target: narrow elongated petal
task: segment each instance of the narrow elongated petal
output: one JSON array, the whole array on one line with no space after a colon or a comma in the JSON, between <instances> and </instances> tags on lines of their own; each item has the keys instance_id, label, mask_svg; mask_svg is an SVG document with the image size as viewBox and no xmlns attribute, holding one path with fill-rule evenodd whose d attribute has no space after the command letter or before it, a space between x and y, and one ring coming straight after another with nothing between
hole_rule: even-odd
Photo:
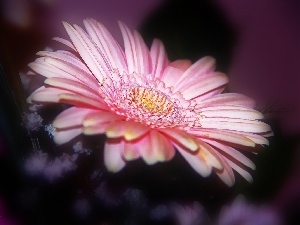
<instances>
[{"instance_id":1,"label":"narrow elongated petal","mask_svg":"<svg viewBox=\"0 0 300 225\"><path fill-rule=\"evenodd\" d=\"M200 120L200 121L202 128L213 128L221 130L229 130L246 132L253 133L260 133L267 132L271 130L270 126L262 122L254 120L245 120L239 119L225 118L227 119L219 118L204 118Z\"/></svg>"},{"instance_id":2,"label":"narrow elongated petal","mask_svg":"<svg viewBox=\"0 0 300 225\"><path fill-rule=\"evenodd\" d=\"M160 132L164 133L170 137L179 144L180 144L186 148L193 152L194 151L198 150L199 147L198 144L197 140L190 135L189 135L186 133L185 132L173 129L161 129Z\"/></svg>"},{"instance_id":3,"label":"narrow elongated petal","mask_svg":"<svg viewBox=\"0 0 300 225\"><path fill-rule=\"evenodd\" d=\"M226 158L225 160L227 161L230 166L231 167L237 172L245 179L250 183L252 183L253 182L253 178L252 178L251 174L244 169L237 165L237 164Z\"/></svg>"},{"instance_id":4,"label":"narrow elongated petal","mask_svg":"<svg viewBox=\"0 0 300 225\"><path fill-rule=\"evenodd\" d=\"M162 77L162 81L164 81L165 85L166 83L168 87L174 87L175 84L181 75L182 75L183 71L174 67L170 66L168 66L165 70Z\"/></svg>"},{"instance_id":5,"label":"narrow elongated petal","mask_svg":"<svg viewBox=\"0 0 300 225\"><path fill-rule=\"evenodd\" d=\"M217 154L215 154L216 150L209 145L204 142L200 140L198 141L199 145L199 150L197 151L197 155L203 159L206 163L212 167L217 168L215 169L222 170L223 168L223 166Z\"/></svg>"},{"instance_id":6,"label":"narrow elongated petal","mask_svg":"<svg viewBox=\"0 0 300 225\"><path fill-rule=\"evenodd\" d=\"M96 110L83 108L72 107L66 110L65 110L56 117L53 122L53 126L60 129L65 128L67 128L77 126L82 126L84 119L88 114L96 112Z\"/></svg>"},{"instance_id":7,"label":"narrow elongated petal","mask_svg":"<svg viewBox=\"0 0 300 225\"><path fill-rule=\"evenodd\" d=\"M56 37L52 39L63 44L71 48L71 49L76 51L76 50L73 44L69 41L65 39L59 37Z\"/></svg>"},{"instance_id":8,"label":"narrow elongated petal","mask_svg":"<svg viewBox=\"0 0 300 225\"><path fill-rule=\"evenodd\" d=\"M199 77L208 74L214 70L215 66L215 59L211 57L204 57L200 59L187 69L184 74L183 73L179 80L178 78L176 85L177 84L176 88L178 88L175 90L178 90L191 80L194 82L196 79L197 81Z\"/></svg>"},{"instance_id":9,"label":"narrow elongated petal","mask_svg":"<svg viewBox=\"0 0 300 225\"><path fill-rule=\"evenodd\" d=\"M209 138L222 141L236 144L253 147L255 146L255 142L248 138L243 135L234 133L229 131L223 130L202 129L201 129L196 129L198 130L189 130L188 132L195 135L196 136L205 138Z\"/></svg>"},{"instance_id":10,"label":"narrow elongated petal","mask_svg":"<svg viewBox=\"0 0 300 225\"><path fill-rule=\"evenodd\" d=\"M77 30L80 28L75 29L70 25L67 23L63 23L67 32L68 32L69 36L80 55L94 75L99 81L103 80L103 74L107 74L107 68L104 67L105 63L102 60L102 58L97 49L94 43L92 43L90 39L86 36L82 30Z\"/></svg>"},{"instance_id":11,"label":"narrow elongated petal","mask_svg":"<svg viewBox=\"0 0 300 225\"><path fill-rule=\"evenodd\" d=\"M67 90L67 91L72 92L85 96L89 98L99 99L99 101L103 101L102 100L98 94L93 90L80 82L75 81L64 78L49 78L45 80L44 83L53 87Z\"/></svg>"},{"instance_id":12,"label":"narrow elongated petal","mask_svg":"<svg viewBox=\"0 0 300 225\"><path fill-rule=\"evenodd\" d=\"M59 100L60 102L68 104L73 105L80 107L84 107L97 109L102 110L108 110L108 106L101 102L96 99L89 98L84 96L73 94L60 94L59 96Z\"/></svg>"},{"instance_id":13,"label":"narrow elongated petal","mask_svg":"<svg viewBox=\"0 0 300 225\"><path fill-rule=\"evenodd\" d=\"M71 92L65 90L54 88L46 88L43 86L34 92L33 92L27 100L29 102L34 102L53 103L58 103L60 100L59 96L63 94L71 94Z\"/></svg>"},{"instance_id":14,"label":"narrow elongated petal","mask_svg":"<svg viewBox=\"0 0 300 225\"><path fill-rule=\"evenodd\" d=\"M150 136L152 148L156 157L157 160L161 162L166 161L172 159L175 154L174 148L166 137L160 133L154 130L150 131Z\"/></svg>"},{"instance_id":15,"label":"narrow elongated petal","mask_svg":"<svg viewBox=\"0 0 300 225\"><path fill-rule=\"evenodd\" d=\"M223 168L222 170L214 169L214 170L219 177L224 183L230 187L235 183L235 177L233 172L232 169L228 163L220 154L221 153L215 152L215 154L219 155L219 157L222 162Z\"/></svg>"},{"instance_id":16,"label":"narrow elongated petal","mask_svg":"<svg viewBox=\"0 0 300 225\"><path fill-rule=\"evenodd\" d=\"M151 72L150 59L149 51L145 44L143 40L137 32L131 33L127 26L120 22L119 23L119 24L122 34L124 40L125 52L127 60L129 74L135 72L142 74L148 74Z\"/></svg>"},{"instance_id":17,"label":"narrow elongated petal","mask_svg":"<svg viewBox=\"0 0 300 225\"><path fill-rule=\"evenodd\" d=\"M249 120L254 120L261 119L263 118L263 114L253 109L239 106L228 106L222 105L221 106L205 107L201 108L200 113L201 116L206 117L226 118L235 118Z\"/></svg>"},{"instance_id":18,"label":"narrow elongated petal","mask_svg":"<svg viewBox=\"0 0 300 225\"><path fill-rule=\"evenodd\" d=\"M110 62L113 68L116 68L121 73L125 70L127 73L126 66L125 57L123 51L119 45L113 38L107 29L100 23L93 19L87 19L83 21L85 22L84 23L88 33L91 37L94 42L96 43L100 50L102 55L106 57Z\"/></svg>"},{"instance_id":19,"label":"narrow elongated petal","mask_svg":"<svg viewBox=\"0 0 300 225\"><path fill-rule=\"evenodd\" d=\"M126 139L124 140L130 141L140 137L149 131L149 128L139 123L126 121L121 121L117 122L111 123L107 130L106 134L108 138L114 138L123 137Z\"/></svg>"},{"instance_id":20,"label":"narrow elongated petal","mask_svg":"<svg viewBox=\"0 0 300 225\"><path fill-rule=\"evenodd\" d=\"M117 172L121 170L126 164L122 157L121 152L123 151L124 145L124 141L121 139L108 139L105 144L104 151L104 163L109 172Z\"/></svg>"},{"instance_id":21,"label":"narrow elongated petal","mask_svg":"<svg viewBox=\"0 0 300 225\"><path fill-rule=\"evenodd\" d=\"M113 113L109 112L93 111L95 112L88 115L84 118L83 125L87 127L88 126L94 126L98 124L110 123L118 120L122 120L122 117L119 116Z\"/></svg>"},{"instance_id":22,"label":"narrow elongated petal","mask_svg":"<svg viewBox=\"0 0 300 225\"><path fill-rule=\"evenodd\" d=\"M249 159L241 153L235 149L229 146L227 146L223 144L216 141L205 139L207 140L202 140L216 147L223 152L220 152L220 153L224 152L224 153L238 161L250 168L254 170L255 168L255 164Z\"/></svg>"},{"instance_id":23,"label":"narrow elongated petal","mask_svg":"<svg viewBox=\"0 0 300 225\"><path fill-rule=\"evenodd\" d=\"M252 108L255 106L255 101L250 98L240 94L234 93L225 93L223 94L215 95L205 100L198 101L198 98L194 99L197 101L197 108L201 109L201 108L205 107L221 105L222 106L223 105L242 106Z\"/></svg>"},{"instance_id":24,"label":"narrow elongated petal","mask_svg":"<svg viewBox=\"0 0 300 225\"><path fill-rule=\"evenodd\" d=\"M190 165L195 171L204 177L206 177L210 175L212 170L212 167L204 161L202 157L197 156L197 154L192 154L185 149L175 143L173 143L179 152Z\"/></svg>"},{"instance_id":25,"label":"narrow elongated petal","mask_svg":"<svg viewBox=\"0 0 300 225\"><path fill-rule=\"evenodd\" d=\"M54 132L54 136L53 138L55 143L59 145L64 144L68 142L72 139L81 134L82 133L82 129L80 126L79 128L75 128L64 130L57 130Z\"/></svg>"},{"instance_id":26,"label":"narrow elongated petal","mask_svg":"<svg viewBox=\"0 0 300 225\"><path fill-rule=\"evenodd\" d=\"M152 42L150 53L152 65L152 78L157 77L155 78L160 78L164 71L167 65L168 61L164 46L163 45L161 41L157 39L154 39L153 44Z\"/></svg>"},{"instance_id":27,"label":"narrow elongated petal","mask_svg":"<svg viewBox=\"0 0 300 225\"><path fill-rule=\"evenodd\" d=\"M195 83L195 84L185 88L182 92L183 95L187 100L195 98L205 93L224 85L228 82L228 77L221 73L215 73L215 75L213 76L208 77L200 82Z\"/></svg>"}]
</instances>

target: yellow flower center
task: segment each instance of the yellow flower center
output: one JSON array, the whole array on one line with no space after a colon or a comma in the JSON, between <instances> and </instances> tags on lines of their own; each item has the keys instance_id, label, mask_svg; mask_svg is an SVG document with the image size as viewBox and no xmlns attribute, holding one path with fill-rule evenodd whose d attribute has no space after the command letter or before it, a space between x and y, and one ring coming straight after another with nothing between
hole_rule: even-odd
<instances>
[{"instance_id":1,"label":"yellow flower center","mask_svg":"<svg viewBox=\"0 0 300 225\"><path fill-rule=\"evenodd\" d=\"M140 87L135 87L128 91L126 98L127 98L127 103L132 106L135 106L141 109L145 109L142 111L148 112L151 114L158 114L162 116L166 116L170 114L173 110L174 109L174 105L165 95L158 91L153 89Z\"/></svg>"}]
</instances>

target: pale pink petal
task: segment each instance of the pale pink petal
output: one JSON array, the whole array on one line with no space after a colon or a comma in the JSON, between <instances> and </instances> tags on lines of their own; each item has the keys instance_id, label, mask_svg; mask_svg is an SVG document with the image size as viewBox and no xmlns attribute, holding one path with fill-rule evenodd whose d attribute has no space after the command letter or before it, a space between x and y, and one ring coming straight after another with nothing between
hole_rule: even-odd
<instances>
[{"instance_id":1,"label":"pale pink petal","mask_svg":"<svg viewBox=\"0 0 300 225\"><path fill-rule=\"evenodd\" d=\"M171 144L170 142L165 136L154 130L151 130L150 133L151 145L155 155L156 159L160 162L167 161L173 158L175 154L175 152L174 148Z\"/></svg>"},{"instance_id":2,"label":"pale pink petal","mask_svg":"<svg viewBox=\"0 0 300 225\"><path fill-rule=\"evenodd\" d=\"M198 101L198 98L194 99L197 101L197 108L208 107L208 106L227 105L231 105L242 106L252 108L255 106L255 103L252 99L241 94L233 93L222 93L224 94L215 95L205 100Z\"/></svg>"},{"instance_id":3,"label":"pale pink petal","mask_svg":"<svg viewBox=\"0 0 300 225\"><path fill-rule=\"evenodd\" d=\"M119 121L117 122L111 123L106 132L107 137L110 138L114 138L123 137L126 139L124 140L130 141L140 137L148 132L150 128L141 124L141 123L134 122L128 121Z\"/></svg>"},{"instance_id":4,"label":"pale pink petal","mask_svg":"<svg viewBox=\"0 0 300 225\"><path fill-rule=\"evenodd\" d=\"M122 153L124 158L128 161L134 160L140 157L140 151L143 147L142 142L143 144L143 138L139 138L141 139L136 139L132 141L125 141L125 144L124 149Z\"/></svg>"},{"instance_id":5,"label":"pale pink petal","mask_svg":"<svg viewBox=\"0 0 300 225\"><path fill-rule=\"evenodd\" d=\"M65 110L56 117L53 122L53 126L60 129L65 128L66 128L77 126L82 126L84 117L86 117L88 114L96 112L96 110L84 108L72 107Z\"/></svg>"},{"instance_id":6,"label":"pale pink petal","mask_svg":"<svg viewBox=\"0 0 300 225\"><path fill-rule=\"evenodd\" d=\"M73 94L69 93L71 94L60 94L59 97L59 102L65 103L67 104L74 105L80 107L84 107L98 109L103 110L107 110L109 109L107 105L106 104L101 102L97 99L89 98L84 96Z\"/></svg>"},{"instance_id":7,"label":"pale pink petal","mask_svg":"<svg viewBox=\"0 0 300 225\"><path fill-rule=\"evenodd\" d=\"M228 118L237 118L242 119L253 120L262 119L264 115L260 112L250 108L246 108L241 106L239 106L217 105L219 106L202 107L200 110L200 115L204 117L209 117Z\"/></svg>"},{"instance_id":8,"label":"pale pink petal","mask_svg":"<svg viewBox=\"0 0 300 225\"><path fill-rule=\"evenodd\" d=\"M174 85L177 81L180 76L182 75L183 71L174 67L170 66L168 66L164 71L164 72L161 79L165 84L168 87L174 87Z\"/></svg>"},{"instance_id":9,"label":"pale pink petal","mask_svg":"<svg viewBox=\"0 0 300 225\"><path fill-rule=\"evenodd\" d=\"M70 25L69 24L64 22L63 24L73 43L80 55L98 81L102 81L104 77L105 76L103 75L108 73L108 67L110 66L109 64L105 64L104 60L98 50L95 43L93 43L87 35L80 27L76 26L76 30Z\"/></svg>"},{"instance_id":10,"label":"pale pink petal","mask_svg":"<svg viewBox=\"0 0 300 225\"><path fill-rule=\"evenodd\" d=\"M64 130L57 130L54 132L54 136L53 138L55 142L56 143L60 145L68 142L74 138L82 133L82 129L81 127L79 128L75 128Z\"/></svg>"},{"instance_id":11,"label":"pale pink petal","mask_svg":"<svg viewBox=\"0 0 300 225\"><path fill-rule=\"evenodd\" d=\"M212 170L212 167L206 163L203 159L203 158L198 156L197 153L193 154L190 152L186 151L186 149L182 148L182 147L175 143L173 143L176 148L183 157L190 165L195 171L204 177L206 177L210 175Z\"/></svg>"},{"instance_id":12,"label":"pale pink petal","mask_svg":"<svg viewBox=\"0 0 300 225\"><path fill-rule=\"evenodd\" d=\"M180 78L181 79L178 79L175 91L179 90L188 83L194 82L198 80L199 78L200 77L210 73L215 69L215 59L211 57L207 56L200 59L187 69Z\"/></svg>"},{"instance_id":13,"label":"pale pink petal","mask_svg":"<svg viewBox=\"0 0 300 225\"><path fill-rule=\"evenodd\" d=\"M27 100L27 102L31 103L34 102L54 103L60 102L59 101L59 96L62 94L72 93L71 92L64 90L48 87L50 88L46 88L43 86L33 92Z\"/></svg>"},{"instance_id":14,"label":"pale pink petal","mask_svg":"<svg viewBox=\"0 0 300 225\"><path fill-rule=\"evenodd\" d=\"M240 162L250 168L254 170L255 168L255 164L249 159L244 155L235 149L229 146L223 144L216 141L211 140L207 139L203 140L203 141L208 143L213 146L214 146L219 149L221 154L222 154L222 152Z\"/></svg>"},{"instance_id":15,"label":"pale pink petal","mask_svg":"<svg viewBox=\"0 0 300 225\"><path fill-rule=\"evenodd\" d=\"M105 144L104 151L104 163L109 172L119 172L126 164L122 157L121 152L123 151L124 147L124 141L121 139L108 139Z\"/></svg>"},{"instance_id":16,"label":"pale pink petal","mask_svg":"<svg viewBox=\"0 0 300 225\"><path fill-rule=\"evenodd\" d=\"M94 126L98 124L108 123L113 122L118 120L122 120L122 117L110 112L104 112L99 111L92 113L88 115L84 118L83 125L87 127L88 126Z\"/></svg>"},{"instance_id":17,"label":"pale pink petal","mask_svg":"<svg viewBox=\"0 0 300 225\"><path fill-rule=\"evenodd\" d=\"M253 181L253 179L250 173L245 170L232 161L226 158L225 160L227 161L230 166L231 167L237 172L245 179L250 183L254 182Z\"/></svg>"},{"instance_id":18,"label":"pale pink petal","mask_svg":"<svg viewBox=\"0 0 300 225\"><path fill-rule=\"evenodd\" d=\"M73 44L69 41L65 39L59 37L55 37L52 39L63 44L71 48L71 49L76 51L76 50Z\"/></svg>"},{"instance_id":19,"label":"pale pink petal","mask_svg":"<svg viewBox=\"0 0 300 225\"><path fill-rule=\"evenodd\" d=\"M255 146L255 142L248 138L243 135L234 133L229 131L224 130L206 129L192 129L187 132L201 138L212 139L223 141L225 142L237 144L245 146L253 147Z\"/></svg>"},{"instance_id":20,"label":"pale pink petal","mask_svg":"<svg viewBox=\"0 0 300 225\"><path fill-rule=\"evenodd\" d=\"M58 88L64 89L70 92L73 92L84 96L89 98L93 98L98 100L100 101L104 101L100 98L99 94L92 89L88 86L80 82L75 81L64 78L60 78L56 77L57 78L49 78L44 81L45 84Z\"/></svg>"},{"instance_id":21,"label":"pale pink petal","mask_svg":"<svg viewBox=\"0 0 300 225\"><path fill-rule=\"evenodd\" d=\"M192 62L190 60L184 59L178 59L180 60L176 60L170 63L169 66L176 68L184 72L185 71L192 65Z\"/></svg>"},{"instance_id":22,"label":"pale pink petal","mask_svg":"<svg viewBox=\"0 0 300 225\"><path fill-rule=\"evenodd\" d=\"M149 51L143 40L139 34L135 31L133 35L126 25L120 22L119 23L119 24L122 34L124 40L125 52L128 66L128 70L129 74L136 72L135 73L148 75L151 71L150 58Z\"/></svg>"},{"instance_id":23,"label":"pale pink petal","mask_svg":"<svg viewBox=\"0 0 300 225\"><path fill-rule=\"evenodd\" d=\"M270 131L271 129L269 125L260 121L252 120L235 119L229 118L201 118L200 121L201 126L204 130L206 128L208 129L213 128L211 129L225 130L229 130L245 132L254 133L261 133Z\"/></svg>"},{"instance_id":24,"label":"pale pink petal","mask_svg":"<svg viewBox=\"0 0 300 225\"><path fill-rule=\"evenodd\" d=\"M93 125L89 126L84 126L83 129L83 133L86 135L93 135L102 134L106 133L106 131L109 125L109 123L102 123L100 124L96 124L92 126Z\"/></svg>"},{"instance_id":25,"label":"pale pink petal","mask_svg":"<svg viewBox=\"0 0 300 225\"><path fill-rule=\"evenodd\" d=\"M169 160L175 155L175 151L173 146L170 143L163 135L158 132L154 130L151 130L148 134L139 141L139 148L140 154L144 160L147 164L152 165L158 162L161 162Z\"/></svg>"},{"instance_id":26,"label":"pale pink petal","mask_svg":"<svg viewBox=\"0 0 300 225\"><path fill-rule=\"evenodd\" d=\"M85 64L82 63L76 56L71 53L65 51L49 52L45 51L41 51L36 54L42 56L46 57L45 59L45 63L50 66L52 67L54 66L61 69L69 74L69 76L62 76L64 77L73 80L77 80L89 85L89 86L95 90L97 90L98 86L98 83L96 79L88 69Z\"/></svg>"},{"instance_id":27,"label":"pale pink petal","mask_svg":"<svg viewBox=\"0 0 300 225\"><path fill-rule=\"evenodd\" d=\"M224 85L228 82L228 78L222 73L217 72L212 76L207 77L200 82L200 81L194 82L194 84L190 86L186 87L183 87L182 92L183 95L187 100L195 98L212 90Z\"/></svg>"},{"instance_id":28,"label":"pale pink petal","mask_svg":"<svg viewBox=\"0 0 300 225\"><path fill-rule=\"evenodd\" d=\"M148 133L140 139L139 144L139 153L140 155L143 159L148 165L152 165L158 162L155 156L155 149L152 148L150 134Z\"/></svg>"},{"instance_id":29,"label":"pale pink petal","mask_svg":"<svg viewBox=\"0 0 300 225\"><path fill-rule=\"evenodd\" d=\"M222 170L223 168L223 166L220 160L218 155L214 153L217 151L212 147L199 139L198 142L199 146L199 150L197 151L197 155L203 159L206 163L212 167L217 168L215 169Z\"/></svg>"},{"instance_id":30,"label":"pale pink petal","mask_svg":"<svg viewBox=\"0 0 300 225\"><path fill-rule=\"evenodd\" d=\"M136 54L138 59L138 63L139 73L147 75L150 74L152 69L151 60L148 47L147 47L139 33L136 31L135 30L133 34L134 38L136 47Z\"/></svg>"},{"instance_id":31,"label":"pale pink petal","mask_svg":"<svg viewBox=\"0 0 300 225\"><path fill-rule=\"evenodd\" d=\"M193 136L188 134L183 131L178 130L169 128L165 128L167 129L160 129L159 131L169 136L169 137L180 145L181 145L193 152L194 151L198 150L199 146L197 141Z\"/></svg>"},{"instance_id":32,"label":"pale pink petal","mask_svg":"<svg viewBox=\"0 0 300 225\"><path fill-rule=\"evenodd\" d=\"M269 141L266 139L264 135L263 136L258 134L249 133L234 131L230 131L233 133L235 133L239 135L242 135L248 138L257 144L264 145L269 145Z\"/></svg>"},{"instance_id":33,"label":"pale pink petal","mask_svg":"<svg viewBox=\"0 0 300 225\"><path fill-rule=\"evenodd\" d=\"M227 186L232 187L235 182L235 177L233 172L232 169L228 163L220 154L221 153L215 152L219 157L222 163L223 167L222 171L215 168L214 170L219 177Z\"/></svg>"},{"instance_id":34,"label":"pale pink petal","mask_svg":"<svg viewBox=\"0 0 300 225\"><path fill-rule=\"evenodd\" d=\"M161 41L157 39L154 39L152 44L151 47L150 53L152 65L152 77L160 78L167 65L168 61L168 60L165 49Z\"/></svg>"},{"instance_id":35,"label":"pale pink petal","mask_svg":"<svg viewBox=\"0 0 300 225\"><path fill-rule=\"evenodd\" d=\"M127 69L127 66L125 60L124 52L123 51L119 45L114 39L107 29L100 23L93 19L86 19L85 21L84 19L84 24L88 33L92 39L97 45L99 48L99 50L103 56L103 58L107 57L111 64L113 68L117 68L120 73L127 72L126 67Z\"/></svg>"}]
</instances>

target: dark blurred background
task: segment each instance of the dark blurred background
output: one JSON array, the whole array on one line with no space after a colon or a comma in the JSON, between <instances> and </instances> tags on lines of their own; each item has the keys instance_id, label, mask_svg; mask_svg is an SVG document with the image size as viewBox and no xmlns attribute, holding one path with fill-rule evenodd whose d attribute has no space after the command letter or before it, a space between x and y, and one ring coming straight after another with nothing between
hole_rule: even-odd
<instances>
[{"instance_id":1,"label":"dark blurred background","mask_svg":"<svg viewBox=\"0 0 300 225\"><path fill-rule=\"evenodd\" d=\"M242 194L251 201L259 205L268 204L274 207L287 224L299 225L300 205L300 121L299 116L300 88L300 45L299 41L300 13L299 0L261 0L249 1L227 0L212 1L200 0L151 0L147 1L129 0L122 1L94 0L85 1L57 0L6 0L1 2L0 69L1 76L0 141L0 217L0 224L172 224L176 224L167 207L158 208L173 202L184 204L197 201L201 203L211 218L216 217L222 206L230 203L237 195ZM274 136L270 138L270 146L266 148L253 159L258 168L252 173L254 181L251 185L237 175L236 184L231 188L226 187L214 174L207 178L202 178L191 169L178 154L171 162L149 166L141 161L130 162L119 174L108 174L102 164L103 137L80 137L81 141L93 151L90 155L82 155L76 162L77 168L54 181L50 181L39 176L31 176L23 169L26 159L34 149L33 140L38 139L40 148L51 157L69 152L73 145L55 146L45 129L29 133L22 124L22 113L29 111L25 99L40 80L23 80L23 87L19 74L28 72L27 64L34 60L36 51L58 46L50 39L56 36L68 38L62 27L61 20L82 25L82 20L87 17L92 17L106 25L118 41L122 42L116 20L122 20L132 28L139 30L149 46L154 38L162 39L171 60L186 58L194 61L209 54L217 59L217 70L227 73L230 79L228 91L247 94L258 102L257 108L265 114L265 121L273 126ZM60 109L56 106L47 106L39 112L44 120L43 125L48 125Z\"/></svg>"}]
</instances>

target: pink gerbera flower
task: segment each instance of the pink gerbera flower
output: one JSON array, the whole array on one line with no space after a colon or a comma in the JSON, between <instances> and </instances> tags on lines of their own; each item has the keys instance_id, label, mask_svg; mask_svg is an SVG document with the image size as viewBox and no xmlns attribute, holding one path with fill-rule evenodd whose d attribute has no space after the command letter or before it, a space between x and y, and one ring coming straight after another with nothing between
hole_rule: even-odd
<instances>
[{"instance_id":1,"label":"pink gerbera flower","mask_svg":"<svg viewBox=\"0 0 300 225\"><path fill-rule=\"evenodd\" d=\"M119 45L104 26L93 19L85 19L84 23L86 31L76 25L72 26L64 22L65 28L72 42L59 38L55 38L72 49L68 51L58 51L54 52L44 51L38 53L41 57L28 65L35 72L47 78L44 85L32 93L28 100L32 102L44 102L66 103L73 106L58 115L53 123L56 130L54 137L56 144L64 144L82 133L87 135L106 134L107 138L104 150L104 163L108 170L115 172L120 171L127 162L141 157L148 165L169 160L175 155L175 148L200 175L207 176L214 170L221 179L228 185L232 185L235 179L232 168L249 181L253 179L244 167L255 169L255 165L251 161L232 146L244 146L253 147L257 144L264 145L269 143L263 136L270 131L270 126L257 120L264 118L261 113L253 109L253 101L243 95L232 93L225 93L221 94L228 79L223 73L215 72L215 60L210 57L205 57L192 64L189 60L179 60L169 63L163 44L158 40L153 41L150 51L137 31L131 32L123 23L119 24L124 40L125 52Z\"/></svg>"}]
</instances>

